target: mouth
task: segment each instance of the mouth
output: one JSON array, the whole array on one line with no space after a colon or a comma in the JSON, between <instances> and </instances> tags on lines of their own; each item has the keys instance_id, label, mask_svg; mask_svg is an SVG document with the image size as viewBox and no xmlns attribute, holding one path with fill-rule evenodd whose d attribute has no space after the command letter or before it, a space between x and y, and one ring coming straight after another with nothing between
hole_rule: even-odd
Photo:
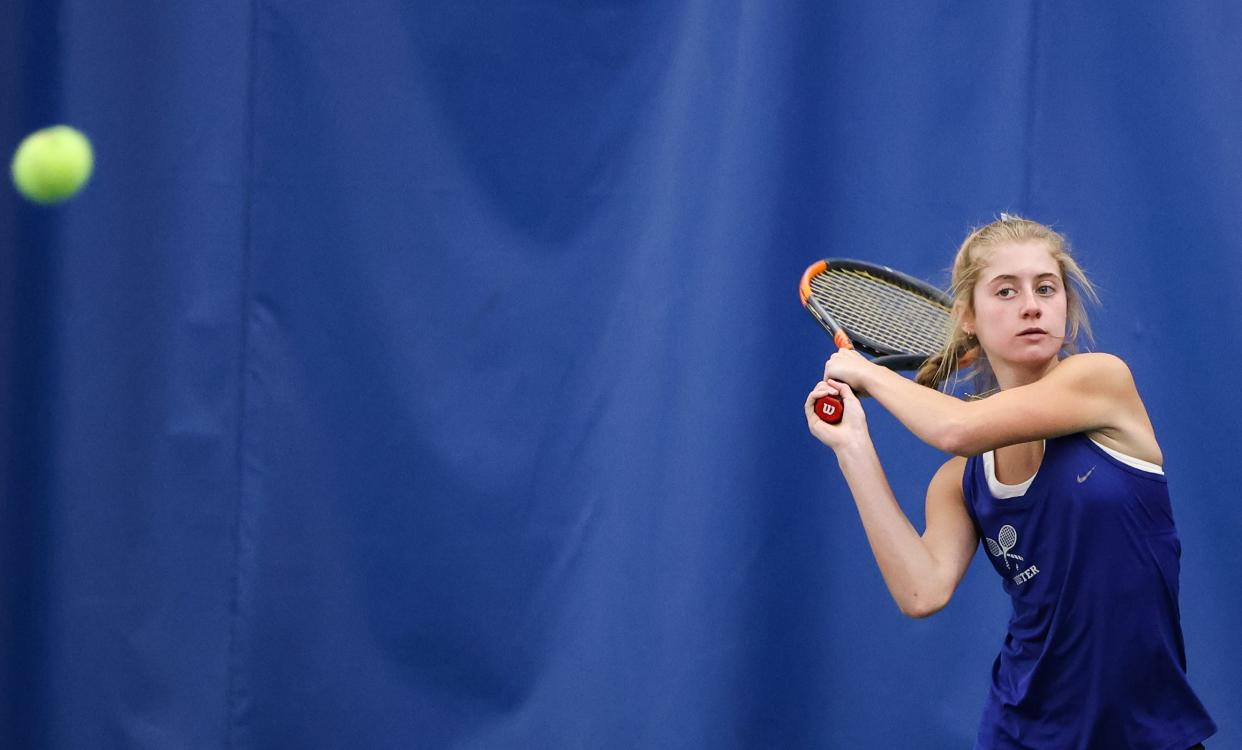
<instances>
[{"instance_id":1,"label":"mouth","mask_svg":"<svg viewBox=\"0 0 1242 750\"><path fill-rule=\"evenodd\" d=\"M1044 329L1036 328L1029 328L1021 331L1018 335L1020 337L1031 335L1046 335L1047 333Z\"/></svg>"}]
</instances>

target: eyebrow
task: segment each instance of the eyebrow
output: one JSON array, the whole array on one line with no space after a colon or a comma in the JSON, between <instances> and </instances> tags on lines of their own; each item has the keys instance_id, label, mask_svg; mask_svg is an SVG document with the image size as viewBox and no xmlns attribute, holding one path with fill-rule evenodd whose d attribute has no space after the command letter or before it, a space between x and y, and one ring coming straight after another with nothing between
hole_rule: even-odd
<instances>
[{"instance_id":1,"label":"eyebrow","mask_svg":"<svg viewBox=\"0 0 1242 750\"><path fill-rule=\"evenodd\" d=\"M1015 281L1019 280L1019 276L1011 274L1002 274L995 277L988 282L990 284L999 281ZM1059 274L1051 272L1046 272L1033 277L1037 279L1052 278L1059 278Z\"/></svg>"}]
</instances>

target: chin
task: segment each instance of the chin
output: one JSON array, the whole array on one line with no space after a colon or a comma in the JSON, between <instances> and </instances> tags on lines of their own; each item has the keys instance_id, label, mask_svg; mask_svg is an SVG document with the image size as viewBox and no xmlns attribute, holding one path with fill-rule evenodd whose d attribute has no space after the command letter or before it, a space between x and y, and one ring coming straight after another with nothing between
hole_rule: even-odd
<instances>
[{"instance_id":1,"label":"chin","mask_svg":"<svg viewBox=\"0 0 1242 750\"><path fill-rule=\"evenodd\" d=\"M1011 365L1026 368L1034 368L1047 365L1051 361L1057 359L1060 354L1060 346L1047 345L1034 348L1025 348L1015 351L1000 353L1000 358Z\"/></svg>"}]
</instances>

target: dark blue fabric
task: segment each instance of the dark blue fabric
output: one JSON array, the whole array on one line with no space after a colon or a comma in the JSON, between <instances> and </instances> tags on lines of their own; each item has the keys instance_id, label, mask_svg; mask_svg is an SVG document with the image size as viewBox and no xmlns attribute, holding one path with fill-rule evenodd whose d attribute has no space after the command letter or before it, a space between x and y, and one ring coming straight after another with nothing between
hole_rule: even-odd
<instances>
[{"instance_id":1,"label":"dark blue fabric","mask_svg":"<svg viewBox=\"0 0 1242 750\"><path fill-rule=\"evenodd\" d=\"M1229 746L1242 715L1228 697L1241 667L1242 606L1232 594L1241 557L1233 374L1242 362L1226 341L1241 312L1240 10L1229 2L1115 7L1072 2L875 5L837 3L293 2L0 2L0 144L54 121L76 124L96 143L96 175L76 200L49 210L0 192L0 747L312 747L535 748L965 747L973 739L1009 604L977 564L947 610L927 621L903 620L886 593L833 458L805 432L801 401L818 377L829 343L796 303L795 280L819 256L858 256L943 284L953 250L969 227L1006 210L1050 222L1069 236L1105 299L1094 318L1099 348L1122 355L1135 372L1178 485L1183 620L1190 677ZM923 489L942 459L871 406L869 423L899 499L921 526Z\"/></svg>"},{"instance_id":2,"label":"dark blue fabric","mask_svg":"<svg viewBox=\"0 0 1242 750\"><path fill-rule=\"evenodd\" d=\"M1160 750L1191 745L1212 735L1217 729L1188 681L1179 600L1181 546L1166 476L1129 466L1094 444L1084 433L1045 440L1043 459L1031 483L1022 495L998 500L990 491L982 456L969 458L962 478L963 492L983 548L1013 604L1006 637L994 663L990 690L975 747L981 750Z\"/></svg>"}]
</instances>

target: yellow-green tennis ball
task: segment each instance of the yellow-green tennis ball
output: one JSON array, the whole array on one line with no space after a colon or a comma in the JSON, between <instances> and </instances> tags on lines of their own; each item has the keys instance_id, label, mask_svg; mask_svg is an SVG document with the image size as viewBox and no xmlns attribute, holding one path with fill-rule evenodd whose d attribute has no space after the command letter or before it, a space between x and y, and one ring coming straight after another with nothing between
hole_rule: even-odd
<instances>
[{"instance_id":1,"label":"yellow-green tennis ball","mask_svg":"<svg viewBox=\"0 0 1242 750\"><path fill-rule=\"evenodd\" d=\"M32 201L43 204L53 204L71 197L80 190L91 175L94 159L90 142L80 131L65 125L57 125L39 130L27 136L19 145L14 155L11 166L12 178L19 192Z\"/></svg>"}]
</instances>

